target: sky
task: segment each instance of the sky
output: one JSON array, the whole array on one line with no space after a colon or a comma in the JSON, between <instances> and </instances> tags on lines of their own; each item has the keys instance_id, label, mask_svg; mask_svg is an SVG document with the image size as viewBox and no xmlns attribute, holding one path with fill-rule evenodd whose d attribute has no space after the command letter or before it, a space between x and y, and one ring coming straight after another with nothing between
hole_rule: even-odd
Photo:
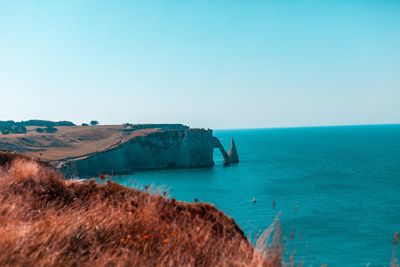
<instances>
[{"instance_id":1,"label":"sky","mask_svg":"<svg viewBox=\"0 0 400 267\"><path fill-rule=\"evenodd\" d=\"M371 0L269 1L228 0L176 1L88 1L75 0L57 1L37 1L0 0L0 120L23 120L34 119L69 120L79 123L97 120L102 124L139 123L182 123L195 127L216 128L249 128L361 124L400 123L400 1Z\"/></svg>"}]
</instances>

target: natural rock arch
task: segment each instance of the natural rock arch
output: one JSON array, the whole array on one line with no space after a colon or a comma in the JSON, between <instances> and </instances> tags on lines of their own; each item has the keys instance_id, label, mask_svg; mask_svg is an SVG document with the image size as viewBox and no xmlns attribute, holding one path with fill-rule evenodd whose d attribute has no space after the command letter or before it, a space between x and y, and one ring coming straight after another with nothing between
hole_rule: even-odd
<instances>
[{"instance_id":1,"label":"natural rock arch","mask_svg":"<svg viewBox=\"0 0 400 267\"><path fill-rule=\"evenodd\" d=\"M237 163L239 162L239 158L237 152L236 146L234 141L232 137L231 142L231 146L228 153L227 153L219 139L216 137L214 137L214 148L218 148L220 151L224 159L223 165L224 163L225 167L226 165L230 165L232 163Z\"/></svg>"}]
</instances>

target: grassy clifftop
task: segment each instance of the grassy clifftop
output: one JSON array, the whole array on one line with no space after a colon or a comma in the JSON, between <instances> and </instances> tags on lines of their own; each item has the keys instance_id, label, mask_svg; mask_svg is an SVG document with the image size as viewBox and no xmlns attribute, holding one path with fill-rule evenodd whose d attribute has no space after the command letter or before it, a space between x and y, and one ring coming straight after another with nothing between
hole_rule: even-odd
<instances>
[{"instance_id":1,"label":"grassy clifftop","mask_svg":"<svg viewBox=\"0 0 400 267\"><path fill-rule=\"evenodd\" d=\"M111 182L101 185L91 181L81 182L64 180L60 174L43 164L25 157L7 153L0 153L0 266L7 266L140 266L281 266L282 253L279 245L258 250L254 249L234 221L209 204L190 204L168 199L158 194L151 194L137 190L126 188Z\"/></svg>"}]
</instances>

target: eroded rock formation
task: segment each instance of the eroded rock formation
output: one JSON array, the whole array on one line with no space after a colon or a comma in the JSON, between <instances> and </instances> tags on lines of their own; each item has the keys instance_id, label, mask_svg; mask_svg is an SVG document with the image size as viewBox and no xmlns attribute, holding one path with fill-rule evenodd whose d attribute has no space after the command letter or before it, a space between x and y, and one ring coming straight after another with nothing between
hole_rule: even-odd
<instances>
[{"instance_id":1,"label":"eroded rock formation","mask_svg":"<svg viewBox=\"0 0 400 267\"><path fill-rule=\"evenodd\" d=\"M77 176L81 177L96 176L103 173L117 173L115 174L128 173L140 170L185 168L210 167L214 165L213 156L214 147L218 147L223 155L225 164L230 164L229 157L222 145L217 138L213 137L212 130L200 129L179 129L177 130L165 130L152 133L145 136L140 136L119 144L105 151L97 152L81 157L58 161L53 163L67 176Z\"/></svg>"},{"instance_id":2,"label":"eroded rock formation","mask_svg":"<svg viewBox=\"0 0 400 267\"><path fill-rule=\"evenodd\" d=\"M235 143L232 137L231 142L231 146L228 153L227 153L222 144L218 138L214 137L214 147L220 150L221 153L224 159L223 164L226 166L231 164L232 163L238 163L239 161L239 159Z\"/></svg>"},{"instance_id":3,"label":"eroded rock formation","mask_svg":"<svg viewBox=\"0 0 400 267\"><path fill-rule=\"evenodd\" d=\"M225 150L222 144L218 138L214 137L214 148L220 149L219 150L221 153L224 159L223 164L226 165L230 165L230 162L228 154Z\"/></svg>"},{"instance_id":4,"label":"eroded rock formation","mask_svg":"<svg viewBox=\"0 0 400 267\"><path fill-rule=\"evenodd\" d=\"M237 163L239 162L239 158L236 147L233 137L231 140L231 144L228 154L228 158L231 164L232 163Z\"/></svg>"},{"instance_id":5,"label":"eroded rock formation","mask_svg":"<svg viewBox=\"0 0 400 267\"><path fill-rule=\"evenodd\" d=\"M43 133L37 133L31 130L28 134L21 136L12 135L0 137L0 150L14 150L27 156L33 157L49 163L61 170L67 177L84 177L97 176L101 174L121 174L141 170L147 170L177 168L187 168L210 167L214 165L213 156L214 148L218 148L224 159L224 166L239 161L234 143L228 154L220 141L213 134L211 129L192 129L187 126L178 124L147 124L143 125L128 125L129 127L114 125L109 125L86 127L60 127L60 130L53 134Z\"/></svg>"}]
</instances>

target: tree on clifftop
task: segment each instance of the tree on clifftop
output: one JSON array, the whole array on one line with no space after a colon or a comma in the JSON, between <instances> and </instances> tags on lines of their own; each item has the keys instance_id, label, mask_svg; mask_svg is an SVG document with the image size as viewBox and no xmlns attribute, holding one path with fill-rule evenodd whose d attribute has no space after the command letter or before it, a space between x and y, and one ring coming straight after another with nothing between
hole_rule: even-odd
<instances>
[{"instance_id":1,"label":"tree on clifftop","mask_svg":"<svg viewBox=\"0 0 400 267\"><path fill-rule=\"evenodd\" d=\"M91 126L95 126L99 124L99 122L95 120L92 120L90 123Z\"/></svg>"}]
</instances>

